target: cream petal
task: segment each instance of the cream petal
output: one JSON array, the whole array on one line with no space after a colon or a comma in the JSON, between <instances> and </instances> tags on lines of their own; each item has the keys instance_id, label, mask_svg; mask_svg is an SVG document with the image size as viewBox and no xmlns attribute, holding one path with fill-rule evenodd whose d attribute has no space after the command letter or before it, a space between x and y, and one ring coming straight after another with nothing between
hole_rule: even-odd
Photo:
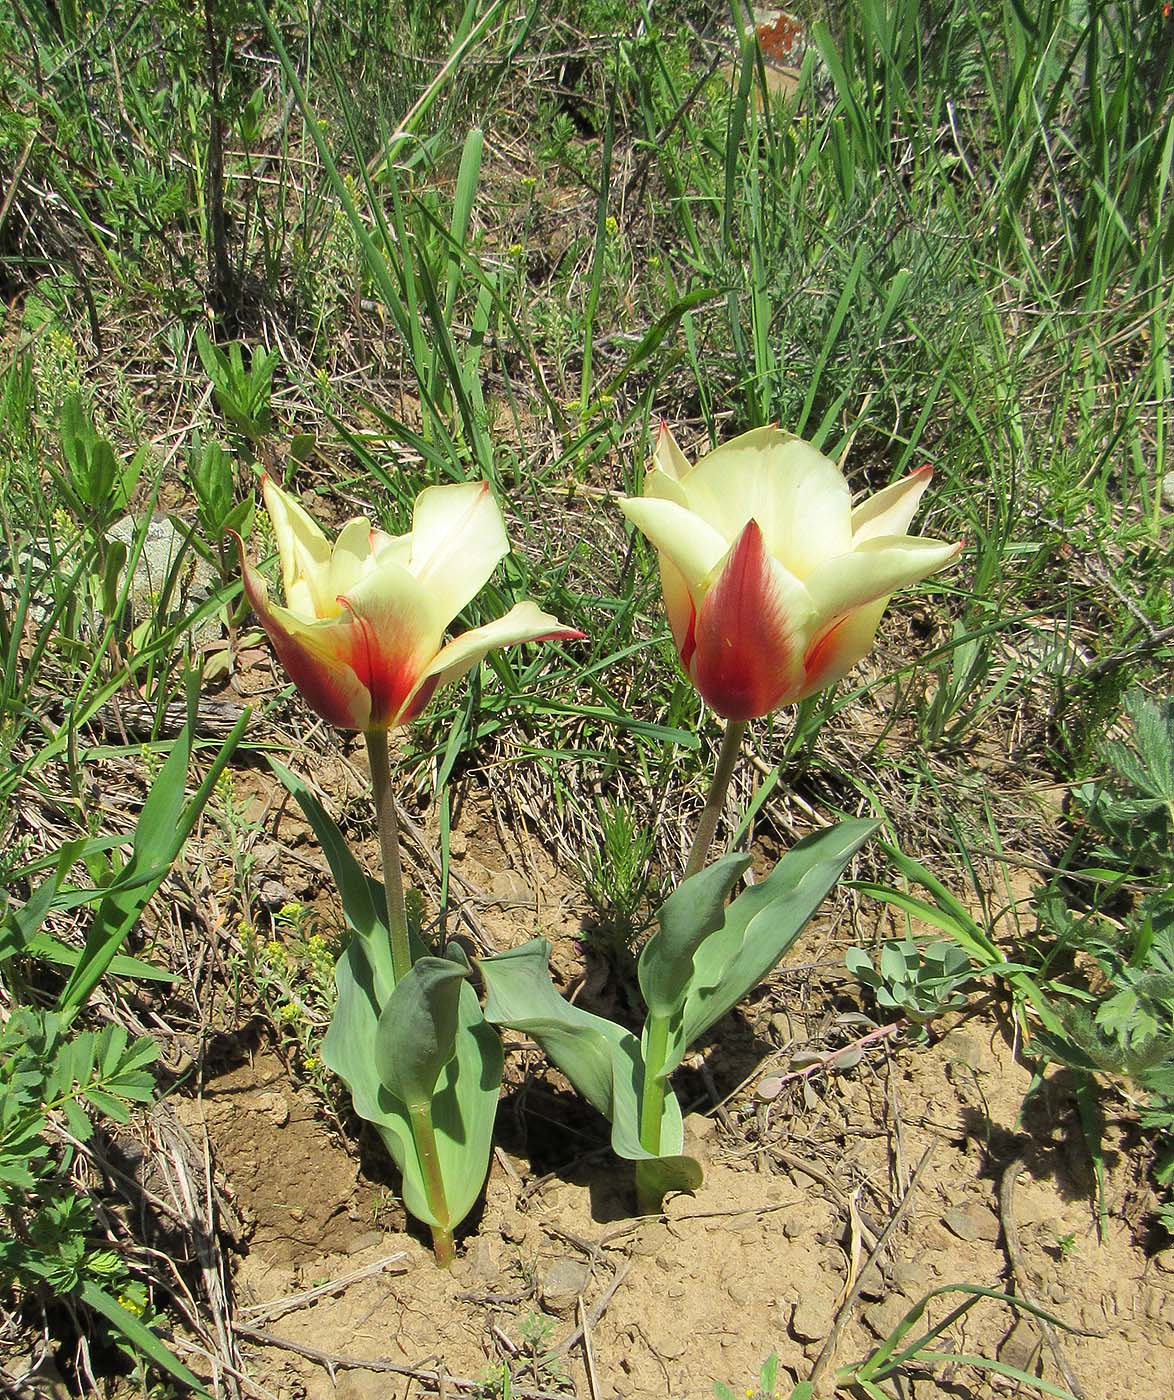
<instances>
[{"instance_id":1,"label":"cream petal","mask_svg":"<svg viewBox=\"0 0 1174 1400\"><path fill-rule=\"evenodd\" d=\"M417 498L414 506L410 569L414 576L434 593L437 608L444 613L446 623L456 616L484 586L499 561L510 551L500 510L486 482L472 482L426 488Z\"/></svg>"},{"instance_id":2,"label":"cream petal","mask_svg":"<svg viewBox=\"0 0 1174 1400\"><path fill-rule=\"evenodd\" d=\"M769 553L799 579L804 579L824 560L846 553L851 547L851 509L849 489L838 467L809 444L773 428L762 428L733 439L702 459L683 483L691 508L733 543L751 518L759 524Z\"/></svg>"},{"instance_id":3,"label":"cream petal","mask_svg":"<svg viewBox=\"0 0 1174 1400\"><path fill-rule=\"evenodd\" d=\"M571 640L585 636L582 632L565 626L554 617L544 612L531 600L516 604L504 617L467 632L447 643L427 666L421 682L436 676L435 688L451 683L464 675L480 662L491 649L515 644L547 640Z\"/></svg>"},{"instance_id":4,"label":"cream petal","mask_svg":"<svg viewBox=\"0 0 1174 1400\"><path fill-rule=\"evenodd\" d=\"M659 425L653 456L656 469L674 481L681 481L692 468L680 448L666 422L662 419Z\"/></svg>"},{"instance_id":5,"label":"cream petal","mask_svg":"<svg viewBox=\"0 0 1174 1400\"><path fill-rule=\"evenodd\" d=\"M394 536L376 527L370 529L370 548L372 559L377 560L387 557L407 568L411 558L412 537L410 533Z\"/></svg>"},{"instance_id":6,"label":"cream petal","mask_svg":"<svg viewBox=\"0 0 1174 1400\"><path fill-rule=\"evenodd\" d=\"M372 566L371 543L372 530L368 521L362 518L355 518L344 525L335 542L330 565L330 587L336 600L341 595L349 592Z\"/></svg>"},{"instance_id":7,"label":"cream petal","mask_svg":"<svg viewBox=\"0 0 1174 1400\"><path fill-rule=\"evenodd\" d=\"M261 575L250 565L238 538L245 592L266 631L282 665L312 708L329 722L344 729L367 729L371 715L371 696L352 665L356 636L350 619L309 622L289 609L270 604L267 587Z\"/></svg>"},{"instance_id":8,"label":"cream petal","mask_svg":"<svg viewBox=\"0 0 1174 1400\"><path fill-rule=\"evenodd\" d=\"M273 527L281 565L283 588L287 606L307 619L337 615L337 608L329 584L331 545L318 525L297 501L267 476L262 480L262 496Z\"/></svg>"},{"instance_id":9,"label":"cream petal","mask_svg":"<svg viewBox=\"0 0 1174 1400\"><path fill-rule=\"evenodd\" d=\"M854 508L851 519L854 546L864 541L882 536L902 536L906 534L922 497L932 478L932 468L926 466L901 479L866 499Z\"/></svg>"},{"instance_id":10,"label":"cream petal","mask_svg":"<svg viewBox=\"0 0 1174 1400\"><path fill-rule=\"evenodd\" d=\"M675 646L683 666L687 669L694 650L694 632L696 617L696 607L687 585L679 569L663 554L658 554L663 602Z\"/></svg>"},{"instance_id":11,"label":"cream petal","mask_svg":"<svg viewBox=\"0 0 1174 1400\"><path fill-rule=\"evenodd\" d=\"M821 565L805 582L819 616L828 622L938 572L961 552L962 543L949 543L927 538L904 536L867 539L861 547Z\"/></svg>"},{"instance_id":12,"label":"cream petal","mask_svg":"<svg viewBox=\"0 0 1174 1400\"><path fill-rule=\"evenodd\" d=\"M678 480L657 466L653 466L645 475L642 496L671 501L688 510L688 499L682 486Z\"/></svg>"},{"instance_id":13,"label":"cream petal","mask_svg":"<svg viewBox=\"0 0 1174 1400\"><path fill-rule=\"evenodd\" d=\"M385 559L374 566L340 601L351 617L363 644L352 663L371 694L371 728L385 728L393 724L441 647L447 617L443 605L438 605L434 590L393 561Z\"/></svg>"},{"instance_id":14,"label":"cream petal","mask_svg":"<svg viewBox=\"0 0 1174 1400\"><path fill-rule=\"evenodd\" d=\"M887 596L852 611L836 621L810 644L804 657L804 683L794 698L797 702L819 691L835 685L871 650L879 623L889 600Z\"/></svg>"},{"instance_id":15,"label":"cream petal","mask_svg":"<svg viewBox=\"0 0 1174 1400\"><path fill-rule=\"evenodd\" d=\"M617 503L622 512L679 571L695 600L699 601L709 574L726 554L730 543L701 516L672 501L655 497L621 498Z\"/></svg>"}]
</instances>

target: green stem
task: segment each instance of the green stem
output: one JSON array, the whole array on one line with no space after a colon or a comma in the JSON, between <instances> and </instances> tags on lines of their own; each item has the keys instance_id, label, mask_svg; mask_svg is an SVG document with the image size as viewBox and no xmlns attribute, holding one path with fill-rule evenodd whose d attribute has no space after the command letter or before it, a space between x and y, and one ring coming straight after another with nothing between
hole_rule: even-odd
<instances>
[{"instance_id":1,"label":"green stem","mask_svg":"<svg viewBox=\"0 0 1174 1400\"><path fill-rule=\"evenodd\" d=\"M384 877L389 935L391 946L394 976L397 984L407 973L412 965L399 845L397 815L391 781L387 730L369 730L364 733L370 764Z\"/></svg>"},{"instance_id":2,"label":"green stem","mask_svg":"<svg viewBox=\"0 0 1174 1400\"><path fill-rule=\"evenodd\" d=\"M661 1126L664 1106L665 1080L661 1072L667 1056L669 1017L650 1012L647 1024L639 1134L641 1146L653 1156L661 1156ZM641 1213L658 1213L662 1197L646 1162L637 1161L636 1178L638 1206Z\"/></svg>"},{"instance_id":3,"label":"green stem","mask_svg":"<svg viewBox=\"0 0 1174 1400\"><path fill-rule=\"evenodd\" d=\"M448 1269L455 1260L455 1248L452 1227L447 1223L450 1217L429 1104L408 1106L415 1147L422 1169L430 1209L436 1220L444 1223L431 1226L434 1252L438 1266Z\"/></svg>"},{"instance_id":4,"label":"green stem","mask_svg":"<svg viewBox=\"0 0 1174 1400\"><path fill-rule=\"evenodd\" d=\"M723 736L712 782L683 874L686 879L699 872L704 866L724 804L729 785L739 753L742 740L748 726L748 721L728 721Z\"/></svg>"}]
</instances>

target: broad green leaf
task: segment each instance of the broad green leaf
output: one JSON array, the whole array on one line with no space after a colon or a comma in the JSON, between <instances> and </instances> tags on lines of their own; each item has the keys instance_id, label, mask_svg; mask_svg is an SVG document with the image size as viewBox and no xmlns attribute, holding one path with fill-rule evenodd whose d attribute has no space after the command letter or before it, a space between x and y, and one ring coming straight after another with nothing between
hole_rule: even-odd
<instances>
[{"instance_id":1,"label":"broad green leaf","mask_svg":"<svg viewBox=\"0 0 1174 1400\"><path fill-rule=\"evenodd\" d=\"M785 954L838 879L850 859L880 823L853 819L804 839L785 855L766 879L742 893L728 908L723 925L702 942L694 957L694 970L681 1016L674 1029L666 1071L678 1065L688 1046L764 979Z\"/></svg>"},{"instance_id":2,"label":"broad green leaf","mask_svg":"<svg viewBox=\"0 0 1174 1400\"><path fill-rule=\"evenodd\" d=\"M669 1016L679 1011L694 968L694 956L702 941L721 927L724 919L724 907L731 888L750 864L750 856L732 853L683 882L668 898L656 914L660 928L649 939L639 959L638 968L639 985L650 1013Z\"/></svg>"},{"instance_id":3,"label":"broad green leaf","mask_svg":"<svg viewBox=\"0 0 1174 1400\"><path fill-rule=\"evenodd\" d=\"M471 985L461 981L453 1056L441 1071L432 1100L432 1116L450 1216L447 1222L437 1220L431 1210L415 1150L407 1107L380 1080L373 1051L380 1017L370 969L361 940L353 937L335 969L339 1000L322 1048L322 1061L348 1086L357 1114L375 1127L401 1173L405 1207L429 1226L456 1226L478 1199L487 1172L503 1064L499 1036L485 1020Z\"/></svg>"},{"instance_id":4,"label":"broad green leaf","mask_svg":"<svg viewBox=\"0 0 1174 1400\"><path fill-rule=\"evenodd\" d=\"M339 892L347 925L360 944L363 958L371 970L373 992L378 1009L383 1007L395 984L383 886L363 872L347 846L338 828L300 778L270 758L270 765L275 774L297 801L323 849Z\"/></svg>"},{"instance_id":5,"label":"broad green leaf","mask_svg":"<svg viewBox=\"0 0 1174 1400\"><path fill-rule=\"evenodd\" d=\"M426 956L418 960L398 983L380 1012L373 1049L377 1072L385 1088L410 1107L425 1106L430 1102L440 1072L454 1054L460 991L466 975L462 966L442 958Z\"/></svg>"},{"instance_id":6,"label":"broad green leaf","mask_svg":"<svg viewBox=\"0 0 1174 1400\"><path fill-rule=\"evenodd\" d=\"M660 1132L661 1154L651 1154L640 1144L639 1117L644 1071L638 1040L622 1027L568 1003L554 988L549 971L550 944L541 937L511 951L477 962L486 986L486 1018L530 1035L577 1089L612 1124L611 1145L619 1157L640 1162L657 1161L669 1183L664 1189L693 1189L701 1183L700 1168L692 1158L680 1155L684 1138L680 1107L671 1091L665 1094Z\"/></svg>"}]
</instances>

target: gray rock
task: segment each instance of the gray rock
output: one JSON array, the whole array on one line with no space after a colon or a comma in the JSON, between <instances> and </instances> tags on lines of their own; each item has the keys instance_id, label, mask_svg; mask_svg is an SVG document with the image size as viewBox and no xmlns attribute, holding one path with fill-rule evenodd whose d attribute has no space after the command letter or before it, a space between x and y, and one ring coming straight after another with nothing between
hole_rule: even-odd
<instances>
[{"instance_id":1,"label":"gray rock","mask_svg":"<svg viewBox=\"0 0 1174 1400\"><path fill-rule=\"evenodd\" d=\"M863 1314L864 1322L880 1341L889 1337L901 1322L909 1310L908 1300L898 1295L893 1294L866 1309Z\"/></svg>"},{"instance_id":2,"label":"gray rock","mask_svg":"<svg viewBox=\"0 0 1174 1400\"><path fill-rule=\"evenodd\" d=\"M1169 508L1174 509L1174 470L1165 472L1162 481L1161 492L1163 503Z\"/></svg>"},{"instance_id":3,"label":"gray rock","mask_svg":"<svg viewBox=\"0 0 1174 1400\"><path fill-rule=\"evenodd\" d=\"M795 1306L790 1325L793 1334L799 1341L810 1342L821 1341L829 1335L834 1319L834 1301L829 1295L808 1292L803 1294Z\"/></svg>"},{"instance_id":4,"label":"gray rock","mask_svg":"<svg viewBox=\"0 0 1174 1400\"><path fill-rule=\"evenodd\" d=\"M541 1277L540 1286L543 1305L550 1312L561 1315L571 1312L589 1284L591 1274L590 1267L583 1261L567 1256L563 1256L554 1260L544 1271Z\"/></svg>"},{"instance_id":5,"label":"gray rock","mask_svg":"<svg viewBox=\"0 0 1174 1400\"><path fill-rule=\"evenodd\" d=\"M137 624L149 617L166 597L165 619L169 622L180 621L208 599L217 584L216 571L189 545L187 533L169 518L157 517L146 523L146 535L127 594L130 620ZM48 621L57 603L56 587L66 587L78 564L76 552L56 557L48 539L33 539L20 549L13 564L6 551L0 550L0 603L11 614L18 604L24 577L31 571L32 584L25 624L37 630ZM107 539L132 551L137 532L142 529L141 521L127 514L107 532ZM218 639L222 628L215 617L202 622L193 637L199 645ZM85 606L79 615L79 635L89 636ZM52 577L55 569L60 583L56 585Z\"/></svg>"},{"instance_id":6,"label":"gray rock","mask_svg":"<svg viewBox=\"0 0 1174 1400\"><path fill-rule=\"evenodd\" d=\"M976 1241L997 1242L1001 1228L998 1218L992 1210L978 1203L973 1203L948 1210L942 1217L944 1224L958 1238L969 1242Z\"/></svg>"},{"instance_id":7,"label":"gray rock","mask_svg":"<svg viewBox=\"0 0 1174 1400\"><path fill-rule=\"evenodd\" d=\"M136 622L150 616L162 601L166 601L165 616L171 621L191 612L209 597L216 583L216 572L190 545L187 531L180 528L168 517L153 517L147 524L141 552L136 562L128 596L132 616ZM132 553L137 535L143 530L142 522L131 514L121 518L107 533L108 540L120 542ZM211 619L200 626L195 640L203 642L219 636L219 623Z\"/></svg>"}]
</instances>

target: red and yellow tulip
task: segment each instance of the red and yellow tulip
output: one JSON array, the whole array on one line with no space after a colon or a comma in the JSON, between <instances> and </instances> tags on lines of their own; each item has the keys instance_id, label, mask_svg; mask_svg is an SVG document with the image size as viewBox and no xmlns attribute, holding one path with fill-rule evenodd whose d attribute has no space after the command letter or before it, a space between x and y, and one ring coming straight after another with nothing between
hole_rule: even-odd
<instances>
[{"instance_id":1,"label":"red and yellow tulip","mask_svg":"<svg viewBox=\"0 0 1174 1400\"><path fill-rule=\"evenodd\" d=\"M620 500L620 508L658 550L666 611L681 664L703 698L716 712L736 722L757 718L836 683L870 650L889 595L942 569L964 546L906 534L932 473L925 467L854 506L841 469L808 443L772 427L755 430L726 443L691 466L663 423L641 497Z\"/></svg>"},{"instance_id":2,"label":"red and yellow tulip","mask_svg":"<svg viewBox=\"0 0 1174 1400\"><path fill-rule=\"evenodd\" d=\"M266 477L262 489L280 557L285 606L271 603L265 581L241 551L245 590L282 663L314 711L341 729L384 731L417 718L436 690L468 673L493 648L524 642L582 637L526 600L503 617L444 642L446 627L482 588L509 547L502 516L486 482L427 487L415 500L411 533L391 537L360 517L345 524L333 544L298 502Z\"/></svg>"}]
</instances>

